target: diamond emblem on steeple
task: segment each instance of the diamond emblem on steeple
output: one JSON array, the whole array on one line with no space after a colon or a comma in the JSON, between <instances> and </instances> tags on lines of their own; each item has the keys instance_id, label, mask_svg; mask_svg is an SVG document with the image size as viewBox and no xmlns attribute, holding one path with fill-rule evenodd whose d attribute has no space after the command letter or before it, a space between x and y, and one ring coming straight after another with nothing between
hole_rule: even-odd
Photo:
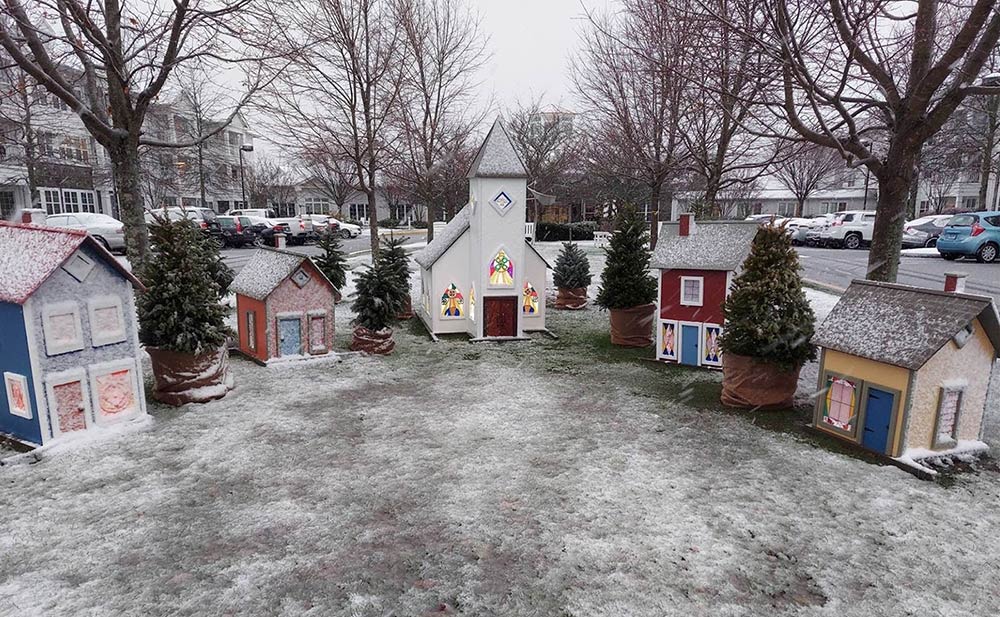
<instances>
[{"instance_id":1,"label":"diamond emblem on steeple","mask_svg":"<svg viewBox=\"0 0 1000 617\"><path fill-rule=\"evenodd\" d=\"M506 213L514 203L513 199L504 191L500 191L490 202L498 212L502 215Z\"/></svg>"}]
</instances>

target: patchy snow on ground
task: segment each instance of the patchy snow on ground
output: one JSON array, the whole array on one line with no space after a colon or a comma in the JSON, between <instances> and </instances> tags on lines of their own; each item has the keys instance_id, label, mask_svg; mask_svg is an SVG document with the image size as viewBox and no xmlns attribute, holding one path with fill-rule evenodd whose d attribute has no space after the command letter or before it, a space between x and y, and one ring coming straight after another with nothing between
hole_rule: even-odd
<instances>
[{"instance_id":1,"label":"patchy snow on ground","mask_svg":"<svg viewBox=\"0 0 1000 617\"><path fill-rule=\"evenodd\" d=\"M153 421L146 427L91 446L43 455L38 463L1 466L0 615L424 615L527 616L800 615L813 616L998 615L1000 475L992 468L957 476L952 483L927 483L899 470L828 449L796 427L802 419L786 414L725 411L718 404L720 373L645 361L654 350L625 350L609 346L607 313L550 311L547 323L561 338L535 337L529 342L472 345L456 336L434 344L415 320L397 329L398 351L386 358L351 356L338 363L292 363L264 368L233 358L237 389L220 401L171 409L149 402ZM337 350L349 342L349 304L337 306Z\"/></svg>"},{"instance_id":2,"label":"patchy snow on ground","mask_svg":"<svg viewBox=\"0 0 1000 617\"><path fill-rule=\"evenodd\" d=\"M942 258L936 247L921 247L923 248L903 249L900 253L902 257L934 258Z\"/></svg>"}]
</instances>

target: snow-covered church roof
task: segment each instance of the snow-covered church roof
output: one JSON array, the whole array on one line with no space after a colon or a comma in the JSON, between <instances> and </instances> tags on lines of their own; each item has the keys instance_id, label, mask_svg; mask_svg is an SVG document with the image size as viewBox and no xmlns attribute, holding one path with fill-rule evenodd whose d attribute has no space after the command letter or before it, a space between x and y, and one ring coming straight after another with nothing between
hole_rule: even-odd
<instances>
[{"instance_id":1,"label":"snow-covered church roof","mask_svg":"<svg viewBox=\"0 0 1000 617\"><path fill-rule=\"evenodd\" d=\"M913 370L918 369L977 316L996 351L1000 352L1000 318L991 299L987 297L856 279L817 330L813 342L825 348Z\"/></svg>"},{"instance_id":2,"label":"snow-covered church roof","mask_svg":"<svg viewBox=\"0 0 1000 617\"><path fill-rule=\"evenodd\" d=\"M39 286L85 243L139 290L143 288L142 284L112 255L84 231L61 229L30 225L23 225L0 222L0 302L23 304Z\"/></svg>"},{"instance_id":3,"label":"snow-covered church roof","mask_svg":"<svg viewBox=\"0 0 1000 617\"><path fill-rule=\"evenodd\" d=\"M494 124L479 150L470 168L468 178L526 178L528 174L507 133L499 119Z\"/></svg>"},{"instance_id":4,"label":"snow-covered church roof","mask_svg":"<svg viewBox=\"0 0 1000 617\"><path fill-rule=\"evenodd\" d=\"M258 300L262 301L287 278L305 262L313 263L308 256L281 250L266 248L259 248L237 275L229 288L232 292ZM333 286L317 266L316 271L328 285Z\"/></svg>"},{"instance_id":5,"label":"snow-covered church roof","mask_svg":"<svg viewBox=\"0 0 1000 617\"><path fill-rule=\"evenodd\" d=\"M434 239L429 244L414 255L414 260L421 266L428 269L470 228L471 208L467 203L447 224L441 232L435 235Z\"/></svg>"},{"instance_id":6,"label":"snow-covered church roof","mask_svg":"<svg viewBox=\"0 0 1000 617\"><path fill-rule=\"evenodd\" d=\"M687 269L721 271L738 271L749 254L760 224L754 221L698 221L693 224L692 233L687 236L679 236L679 222L669 222L663 224L651 262L652 268L665 269Z\"/></svg>"}]
</instances>

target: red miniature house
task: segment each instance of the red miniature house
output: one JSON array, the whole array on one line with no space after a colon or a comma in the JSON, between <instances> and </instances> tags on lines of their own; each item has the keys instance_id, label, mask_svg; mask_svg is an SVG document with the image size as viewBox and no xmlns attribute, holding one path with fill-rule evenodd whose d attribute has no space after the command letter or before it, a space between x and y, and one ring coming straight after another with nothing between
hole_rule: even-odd
<instances>
[{"instance_id":1,"label":"red miniature house","mask_svg":"<svg viewBox=\"0 0 1000 617\"><path fill-rule=\"evenodd\" d=\"M236 294L239 341L239 348L245 355L264 363L278 358L289 359L326 354L331 350L334 332L334 299L336 291L333 285L309 257L284 251L264 248L257 251L236 278L230 288Z\"/></svg>"},{"instance_id":2,"label":"red miniature house","mask_svg":"<svg viewBox=\"0 0 1000 617\"><path fill-rule=\"evenodd\" d=\"M694 214L684 213L678 222L664 223L652 260L652 267L659 270L658 282L657 359L693 366L720 368L722 363L718 340L723 330L722 306L729 293L733 276L741 267L749 252L758 228L758 222L711 221L695 224Z\"/></svg>"}]
</instances>

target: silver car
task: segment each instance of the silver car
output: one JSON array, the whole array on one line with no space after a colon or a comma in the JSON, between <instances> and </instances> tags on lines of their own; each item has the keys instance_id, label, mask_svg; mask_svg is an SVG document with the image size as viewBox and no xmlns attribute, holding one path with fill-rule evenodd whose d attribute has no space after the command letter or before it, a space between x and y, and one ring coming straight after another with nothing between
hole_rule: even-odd
<instances>
[{"instance_id":1,"label":"silver car","mask_svg":"<svg viewBox=\"0 0 1000 617\"><path fill-rule=\"evenodd\" d=\"M122 222L107 215L95 213L66 213L61 214L50 215L46 218L45 225L53 227L85 231L110 251L125 251L125 239Z\"/></svg>"}]
</instances>

